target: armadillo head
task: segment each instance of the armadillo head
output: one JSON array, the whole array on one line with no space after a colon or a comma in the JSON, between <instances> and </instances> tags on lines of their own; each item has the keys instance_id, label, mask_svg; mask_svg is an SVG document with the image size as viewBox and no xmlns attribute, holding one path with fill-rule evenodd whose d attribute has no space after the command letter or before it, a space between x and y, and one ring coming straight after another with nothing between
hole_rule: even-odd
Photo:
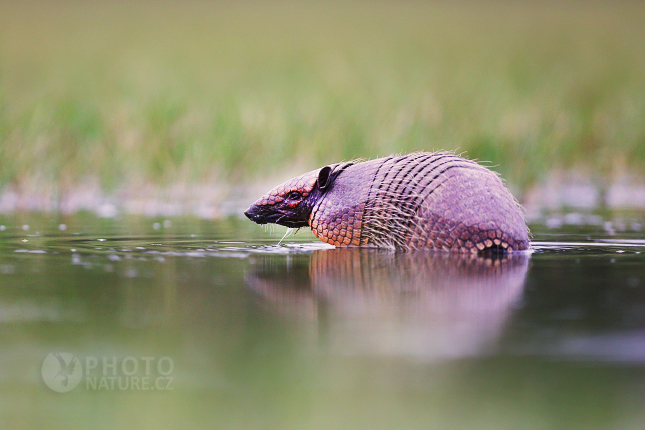
<instances>
[{"instance_id":1,"label":"armadillo head","mask_svg":"<svg viewBox=\"0 0 645 430\"><path fill-rule=\"evenodd\" d=\"M273 223L293 228L308 226L309 217L314 206L322 197L335 177L330 166L324 167L304 174L287 181L271 190L249 207L244 213L251 220L259 224Z\"/></svg>"}]
</instances>

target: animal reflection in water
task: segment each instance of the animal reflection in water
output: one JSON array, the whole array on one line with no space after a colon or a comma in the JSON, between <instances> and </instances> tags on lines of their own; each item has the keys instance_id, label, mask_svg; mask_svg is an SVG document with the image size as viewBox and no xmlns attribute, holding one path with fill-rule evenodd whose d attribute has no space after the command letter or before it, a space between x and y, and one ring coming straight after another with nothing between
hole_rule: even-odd
<instances>
[{"instance_id":1,"label":"animal reflection in water","mask_svg":"<svg viewBox=\"0 0 645 430\"><path fill-rule=\"evenodd\" d=\"M346 354L374 353L414 355L430 358L467 356L481 354L494 347L509 314L521 298L530 256L523 253L489 256L440 254L424 252L394 253L363 249L332 249L315 251L312 255L303 256L265 255L256 262L256 270L246 275L247 285L262 297L264 303L280 312L302 319L315 321L319 332L324 332L330 347Z\"/></svg>"}]
</instances>

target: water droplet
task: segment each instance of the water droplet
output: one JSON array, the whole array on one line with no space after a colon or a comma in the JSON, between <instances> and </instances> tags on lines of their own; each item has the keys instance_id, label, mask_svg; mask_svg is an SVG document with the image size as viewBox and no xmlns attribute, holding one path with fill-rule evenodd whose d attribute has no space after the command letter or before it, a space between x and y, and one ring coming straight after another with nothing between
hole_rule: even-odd
<instances>
[{"instance_id":1,"label":"water droplet","mask_svg":"<svg viewBox=\"0 0 645 430\"><path fill-rule=\"evenodd\" d=\"M172 222L169 220L164 220L163 225L164 228L168 228L172 227Z\"/></svg>"},{"instance_id":2,"label":"water droplet","mask_svg":"<svg viewBox=\"0 0 645 430\"><path fill-rule=\"evenodd\" d=\"M158 230L160 227L160 223L155 222L152 226L154 230Z\"/></svg>"},{"instance_id":3,"label":"water droplet","mask_svg":"<svg viewBox=\"0 0 645 430\"><path fill-rule=\"evenodd\" d=\"M4 231L6 230L6 226L4 225L0 225L0 231Z\"/></svg>"},{"instance_id":4,"label":"water droplet","mask_svg":"<svg viewBox=\"0 0 645 430\"><path fill-rule=\"evenodd\" d=\"M22 228L23 231L28 231L29 229L29 225L23 225Z\"/></svg>"},{"instance_id":5,"label":"water droplet","mask_svg":"<svg viewBox=\"0 0 645 430\"><path fill-rule=\"evenodd\" d=\"M68 227L64 224L60 224L58 227L59 230L61 231L65 231L67 228Z\"/></svg>"}]
</instances>

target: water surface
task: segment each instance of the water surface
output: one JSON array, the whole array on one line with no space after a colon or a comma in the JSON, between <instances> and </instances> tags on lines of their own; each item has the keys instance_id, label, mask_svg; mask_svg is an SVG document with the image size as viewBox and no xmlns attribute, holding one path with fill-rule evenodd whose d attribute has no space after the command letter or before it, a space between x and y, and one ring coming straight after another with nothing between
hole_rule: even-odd
<instances>
[{"instance_id":1,"label":"water surface","mask_svg":"<svg viewBox=\"0 0 645 430\"><path fill-rule=\"evenodd\" d=\"M534 226L533 252L490 258L424 253L333 249L302 231L278 244L284 229L273 234L237 217L224 220L128 218L106 219L83 215L64 218L41 216L0 218L0 417L5 428L262 428L317 428L606 429L641 429L645 423L645 245L638 218L624 225L595 217L592 223L555 222L552 218ZM65 375L57 375L59 358L69 365L75 356L79 363ZM55 372L43 365L48 359Z\"/></svg>"}]
</instances>

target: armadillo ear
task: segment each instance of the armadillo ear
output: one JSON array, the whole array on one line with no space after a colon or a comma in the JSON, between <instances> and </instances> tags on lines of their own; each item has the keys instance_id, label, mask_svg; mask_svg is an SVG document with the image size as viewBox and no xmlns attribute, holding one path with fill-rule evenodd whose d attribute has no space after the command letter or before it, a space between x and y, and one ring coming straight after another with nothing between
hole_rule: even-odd
<instances>
[{"instance_id":1,"label":"armadillo ear","mask_svg":"<svg viewBox=\"0 0 645 430\"><path fill-rule=\"evenodd\" d=\"M318 178L318 183L319 189L323 190L329 186L331 182L330 179L331 170L332 170L330 166L325 166L320 170Z\"/></svg>"}]
</instances>

